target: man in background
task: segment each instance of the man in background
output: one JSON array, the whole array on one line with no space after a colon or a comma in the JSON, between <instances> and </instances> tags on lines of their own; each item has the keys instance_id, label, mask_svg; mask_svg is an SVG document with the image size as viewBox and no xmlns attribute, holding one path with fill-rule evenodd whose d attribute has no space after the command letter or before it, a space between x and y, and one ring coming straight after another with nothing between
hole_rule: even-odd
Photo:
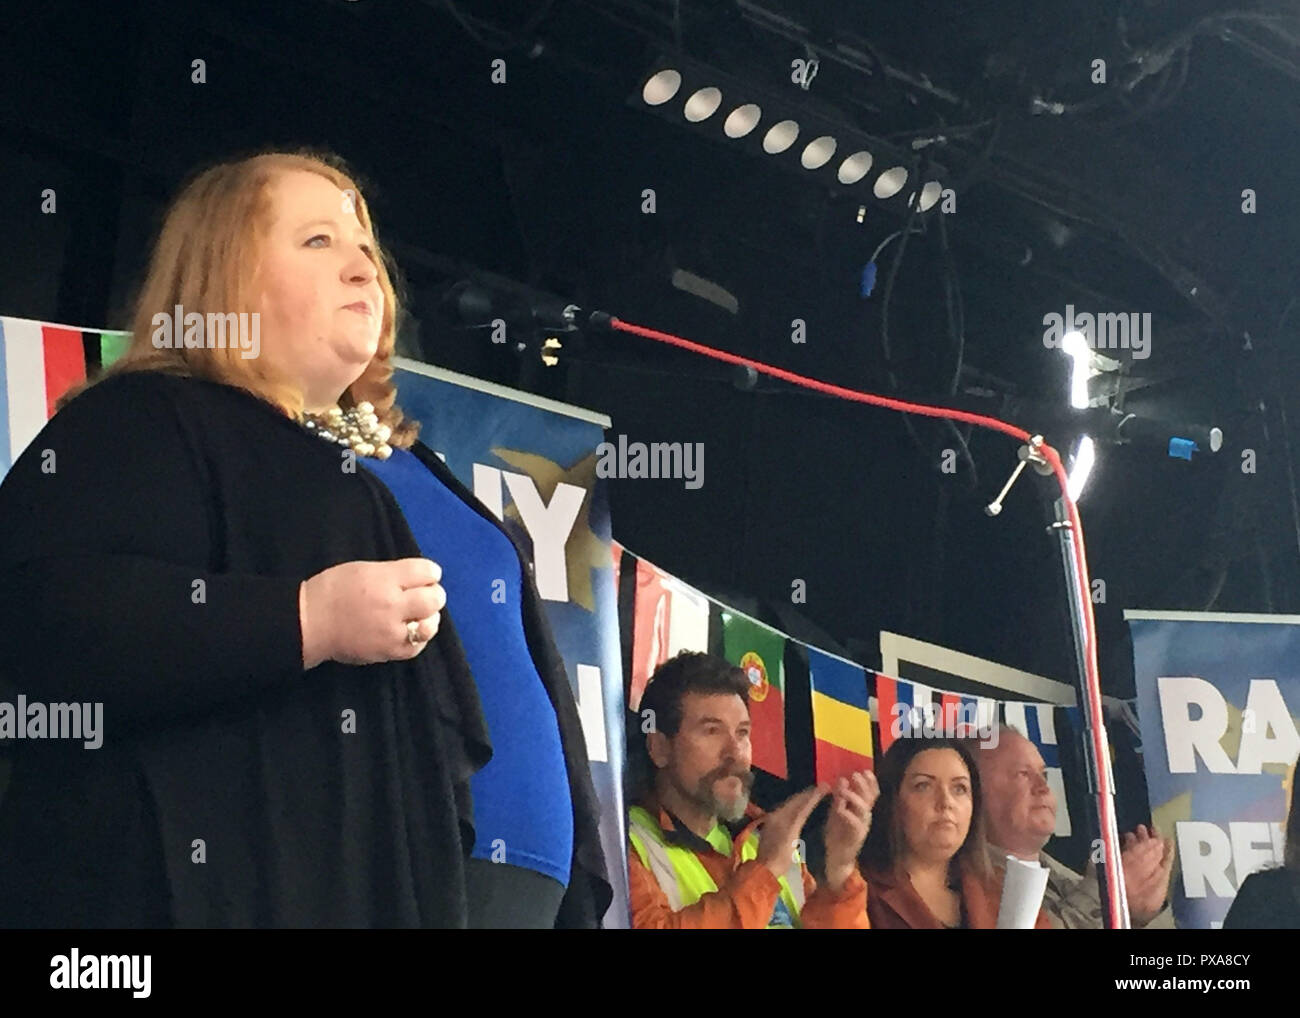
<instances>
[{"instance_id":1,"label":"man in background","mask_svg":"<svg viewBox=\"0 0 1300 1018\"><path fill-rule=\"evenodd\" d=\"M865 839L878 789L870 771L804 790L767 815L748 801L752 784L748 682L742 671L721 658L685 651L660 666L652 676L639 707L650 724L645 746L653 768L651 786L629 813L629 877L633 928L642 929L868 928L865 882L857 869L857 857ZM818 885L795 849L811 811L829 792L833 801L825 829L826 881Z\"/></svg>"},{"instance_id":2,"label":"man in background","mask_svg":"<svg viewBox=\"0 0 1300 1018\"><path fill-rule=\"evenodd\" d=\"M1000 725L990 738L968 741L978 764L983 794L987 837L992 865L1005 870L1006 855L1041 864L1050 871L1043 904L1055 929L1104 929L1102 907L1093 863L1082 876L1042 851L1055 829L1057 802L1047 779L1046 766L1035 744L1013 728ZM1156 829L1139 826L1135 832L1122 835L1121 859L1132 928L1175 929L1172 911L1167 902L1173 862L1173 839L1161 839Z\"/></svg>"}]
</instances>

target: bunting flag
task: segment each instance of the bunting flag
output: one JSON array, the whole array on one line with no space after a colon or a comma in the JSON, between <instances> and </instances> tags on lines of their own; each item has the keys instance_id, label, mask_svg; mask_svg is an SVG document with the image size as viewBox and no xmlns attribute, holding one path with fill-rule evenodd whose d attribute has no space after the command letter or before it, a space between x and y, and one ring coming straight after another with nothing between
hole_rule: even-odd
<instances>
[{"instance_id":1,"label":"bunting flag","mask_svg":"<svg viewBox=\"0 0 1300 1018\"><path fill-rule=\"evenodd\" d=\"M752 765L783 779L788 778L788 770L785 735L784 685L784 655L786 640L783 634L751 619L724 609L721 613L723 629L724 657L744 671L750 682L749 705L751 732Z\"/></svg>"},{"instance_id":2,"label":"bunting flag","mask_svg":"<svg viewBox=\"0 0 1300 1018\"><path fill-rule=\"evenodd\" d=\"M1047 703L1007 701L1002 703L1002 723L1019 732L1035 745L1044 761L1048 783L1057 799L1057 810L1055 836L1070 837L1072 832L1065 777L1056 730L1058 720L1066 716L1074 726L1074 730L1078 730L1079 711L1077 707L1063 707Z\"/></svg>"},{"instance_id":3,"label":"bunting flag","mask_svg":"<svg viewBox=\"0 0 1300 1018\"><path fill-rule=\"evenodd\" d=\"M708 650L709 601L705 597L643 559L637 558L633 637L633 665L628 701L628 710L637 711L647 683L656 668L669 658L684 650L704 652Z\"/></svg>"},{"instance_id":4,"label":"bunting flag","mask_svg":"<svg viewBox=\"0 0 1300 1018\"><path fill-rule=\"evenodd\" d=\"M999 722L1024 734L1043 755L1048 781L1058 801L1055 852L1072 866L1076 862L1060 852L1073 851L1082 858L1085 822L1081 810L1089 794L1075 756L1062 751L1061 738L1072 739L1080 730L1078 709L1039 702L1007 701L949 691L875 672L805 644L808 653L814 774L817 782L830 782L850 772L872 768L898 737L930 728L954 737L975 736ZM724 657L743 669L750 682L753 766L788 782L790 765L785 735L786 679L783 660L788 639L783 633L724 606L717 606L697 590L617 546L614 550L615 570L636 570L633 632L624 636L633 644L633 669L628 705L636 711L649 676L659 664L682 649L708 651L710 611L720 612ZM809 745L804 732L797 746Z\"/></svg>"},{"instance_id":5,"label":"bunting flag","mask_svg":"<svg viewBox=\"0 0 1300 1018\"><path fill-rule=\"evenodd\" d=\"M987 731L998 719L998 701L986 698L947 692L939 692L938 722L944 732L951 733L958 738L975 737L981 729Z\"/></svg>"},{"instance_id":6,"label":"bunting flag","mask_svg":"<svg viewBox=\"0 0 1300 1018\"><path fill-rule=\"evenodd\" d=\"M99 334L100 366L105 369L126 352L130 344L131 334L127 332L106 331Z\"/></svg>"},{"instance_id":7,"label":"bunting flag","mask_svg":"<svg viewBox=\"0 0 1300 1018\"><path fill-rule=\"evenodd\" d=\"M807 646L811 689L816 783L831 782L856 771L874 769L872 737L865 669L827 654Z\"/></svg>"},{"instance_id":8,"label":"bunting flag","mask_svg":"<svg viewBox=\"0 0 1300 1018\"><path fill-rule=\"evenodd\" d=\"M56 401L66 390L87 377L82 332L23 319L0 317L0 475L6 473L53 414Z\"/></svg>"},{"instance_id":9,"label":"bunting flag","mask_svg":"<svg viewBox=\"0 0 1300 1018\"><path fill-rule=\"evenodd\" d=\"M880 752L882 756L896 740L897 732L937 726L939 719L933 696L933 690L925 686L872 672L875 678L876 718L878 723Z\"/></svg>"}]
</instances>

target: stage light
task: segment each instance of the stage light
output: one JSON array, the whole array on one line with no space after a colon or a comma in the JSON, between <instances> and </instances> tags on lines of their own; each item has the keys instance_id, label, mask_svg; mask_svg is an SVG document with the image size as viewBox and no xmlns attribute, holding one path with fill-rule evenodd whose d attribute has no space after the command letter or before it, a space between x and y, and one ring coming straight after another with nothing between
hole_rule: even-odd
<instances>
[{"instance_id":1,"label":"stage light","mask_svg":"<svg viewBox=\"0 0 1300 1018\"><path fill-rule=\"evenodd\" d=\"M922 187L919 206L919 212L928 211L942 196L942 185L936 181L929 181ZM915 192L907 200L909 209L916 198Z\"/></svg>"},{"instance_id":2,"label":"stage light","mask_svg":"<svg viewBox=\"0 0 1300 1018\"><path fill-rule=\"evenodd\" d=\"M1072 461L1072 465L1067 477L1067 489L1070 499L1077 502L1087 481L1095 462L1095 448L1092 439L1085 434L1080 440Z\"/></svg>"},{"instance_id":3,"label":"stage light","mask_svg":"<svg viewBox=\"0 0 1300 1018\"><path fill-rule=\"evenodd\" d=\"M687 100L684 110L684 115L687 120L693 123L698 123L706 120L714 114L721 104L722 98L721 92L717 87L709 86L698 90Z\"/></svg>"},{"instance_id":4,"label":"stage light","mask_svg":"<svg viewBox=\"0 0 1300 1018\"><path fill-rule=\"evenodd\" d=\"M845 159L837 170L837 178L841 184L849 185L858 183L869 171L873 162L873 157L871 153L866 151L858 151Z\"/></svg>"},{"instance_id":5,"label":"stage light","mask_svg":"<svg viewBox=\"0 0 1300 1018\"><path fill-rule=\"evenodd\" d=\"M768 130L763 139L763 150L769 154L780 154L788 149L798 137L799 127L797 123L792 120L783 120Z\"/></svg>"},{"instance_id":6,"label":"stage light","mask_svg":"<svg viewBox=\"0 0 1300 1018\"><path fill-rule=\"evenodd\" d=\"M1091 349L1082 333L1072 329L1061 338L1060 347L1072 360L1070 392L1071 406L1077 409L1086 409L1089 405L1088 381L1090 376L1090 367Z\"/></svg>"},{"instance_id":7,"label":"stage light","mask_svg":"<svg viewBox=\"0 0 1300 1018\"><path fill-rule=\"evenodd\" d=\"M946 170L929 157L864 133L836 107L817 96L799 92L797 101L784 91L767 89L758 76L743 78L678 54L662 53L637 77L635 89L628 96L628 103L725 144L746 155L771 158L774 166L834 191L842 190L853 208L860 202L891 207L896 216L932 214L942 197Z\"/></svg>"},{"instance_id":8,"label":"stage light","mask_svg":"<svg viewBox=\"0 0 1300 1018\"><path fill-rule=\"evenodd\" d=\"M724 132L728 137L733 139L745 137L756 127L761 118L761 109L757 104L749 103L736 108L730 113L724 123Z\"/></svg>"},{"instance_id":9,"label":"stage light","mask_svg":"<svg viewBox=\"0 0 1300 1018\"><path fill-rule=\"evenodd\" d=\"M821 168L830 160L834 153L837 144L835 139L830 136L822 136L812 141L805 147L801 156L801 163L805 169L813 170Z\"/></svg>"},{"instance_id":10,"label":"stage light","mask_svg":"<svg viewBox=\"0 0 1300 1018\"><path fill-rule=\"evenodd\" d=\"M899 166L895 166L884 172L876 181L873 187L873 193L877 198L886 199L893 197L900 192L906 183L908 176L908 172L906 168Z\"/></svg>"},{"instance_id":11,"label":"stage light","mask_svg":"<svg viewBox=\"0 0 1300 1018\"><path fill-rule=\"evenodd\" d=\"M682 79L680 72L675 69L667 68L653 75L645 84L642 91L642 97L648 105L656 106L670 101L677 93L681 87Z\"/></svg>"}]
</instances>

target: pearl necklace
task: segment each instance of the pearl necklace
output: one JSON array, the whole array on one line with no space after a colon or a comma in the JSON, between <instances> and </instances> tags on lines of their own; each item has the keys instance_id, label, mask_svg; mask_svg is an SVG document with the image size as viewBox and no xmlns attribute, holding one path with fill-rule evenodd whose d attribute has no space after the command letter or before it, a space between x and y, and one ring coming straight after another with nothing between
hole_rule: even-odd
<instances>
[{"instance_id":1,"label":"pearl necklace","mask_svg":"<svg viewBox=\"0 0 1300 1018\"><path fill-rule=\"evenodd\" d=\"M387 444L391 434L391 427L379 423L372 404L367 401L362 401L345 412L337 404L323 414L304 414L298 419L308 431L329 442L350 448L359 455L370 456L385 460L391 456L392 448Z\"/></svg>"}]
</instances>

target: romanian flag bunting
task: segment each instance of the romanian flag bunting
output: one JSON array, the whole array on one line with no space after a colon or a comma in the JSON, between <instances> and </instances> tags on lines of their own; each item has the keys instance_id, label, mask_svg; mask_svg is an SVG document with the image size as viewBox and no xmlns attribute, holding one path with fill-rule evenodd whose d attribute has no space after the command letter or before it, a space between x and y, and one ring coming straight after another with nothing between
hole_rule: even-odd
<instances>
[{"instance_id":1,"label":"romanian flag bunting","mask_svg":"<svg viewBox=\"0 0 1300 1018\"><path fill-rule=\"evenodd\" d=\"M861 667L808 646L812 707L816 781L832 783L837 779L857 771L874 769L873 750L866 670Z\"/></svg>"}]
</instances>

